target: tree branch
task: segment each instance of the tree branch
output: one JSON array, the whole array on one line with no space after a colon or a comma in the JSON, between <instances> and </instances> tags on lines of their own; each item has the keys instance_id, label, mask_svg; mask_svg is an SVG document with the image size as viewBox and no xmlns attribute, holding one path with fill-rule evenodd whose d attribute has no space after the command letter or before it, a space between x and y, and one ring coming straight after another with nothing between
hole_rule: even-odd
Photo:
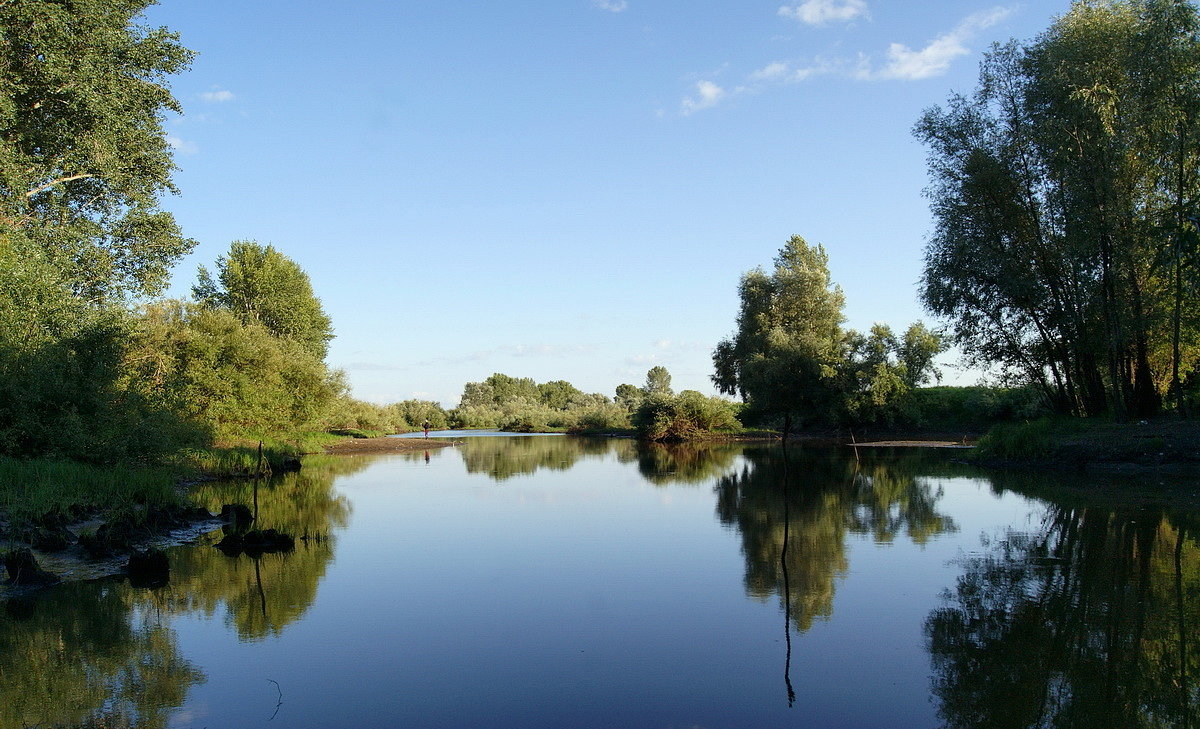
<instances>
[{"instance_id":1,"label":"tree branch","mask_svg":"<svg viewBox=\"0 0 1200 729\"><path fill-rule=\"evenodd\" d=\"M78 174L64 177L53 180L37 187L25 194L25 198L30 198L39 193L55 186L76 180L96 177L96 175L91 173L80 173Z\"/></svg>"}]
</instances>

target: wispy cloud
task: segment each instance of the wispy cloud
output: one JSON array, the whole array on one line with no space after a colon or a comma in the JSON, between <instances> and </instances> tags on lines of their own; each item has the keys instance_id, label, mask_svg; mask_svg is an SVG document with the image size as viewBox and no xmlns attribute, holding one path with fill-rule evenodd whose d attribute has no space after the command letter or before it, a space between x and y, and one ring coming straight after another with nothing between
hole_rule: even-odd
<instances>
[{"instance_id":1,"label":"wispy cloud","mask_svg":"<svg viewBox=\"0 0 1200 729\"><path fill-rule=\"evenodd\" d=\"M979 32L999 23L1012 13L1012 8L997 7L967 17L952 30L936 38L920 50L914 50L904 44L893 43L889 46L886 63L880 69L871 69L867 63L859 70L858 77L866 79L918 80L945 74L953 60L970 53L967 43Z\"/></svg>"},{"instance_id":2,"label":"wispy cloud","mask_svg":"<svg viewBox=\"0 0 1200 729\"><path fill-rule=\"evenodd\" d=\"M832 21L847 22L862 17L869 17L866 0L807 0L793 5L780 7L778 11L779 16L793 19L814 26L820 26Z\"/></svg>"},{"instance_id":3,"label":"wispy cloud","mask_svg":"<svg viewBox=\"0 0 1200 729\"><path fill-rule=\"evenodd\" d=\"M828 58L818 57L803 63L778 60L750 72L742 83L722 86L710 80L701 80L695 84L693 93L681 100L681 113L685 116L710 108L739 96L761 92L772 87L804 82L819 76L834 76L862 81L891 80L918 80L945 74L953 61L972 52L967 44L982 31L999 23L1015 11L1010 7L995 7L967 17L951 30L939 36L918 51L900 43L890 44L883 63L875 63L868 54L860 53L854 58ZM808 6L832 7L846 5L832 0L811 0L782 10L798 13Z\"/></svg>"},{"instance_id":4,"label":"wispy cloud","mask_svg":"<svg viewBox=\"0 0 1200 729\"><path fill-rule=\"evenodd\" d=\"M710 108L718 104L727 94L726 90L711 81L703 80L696 83L694 94L682 100L682 114L688 115L704 109Z\"/></svg>"},{"instance_id":5,"label":"wispy cloud","mask_svg":"<svg viewBox=\"0 0 1200 729\"><path fill-rule=\"evenodd\" d=\"M748 79L752 84L781 83L795 83L807 80L815 76L833 72L837 68L837 64L818 59L812 63L802 66L794 66L790 63L779 61L773 62L764 67L749 74Z\"/></svg>"},{"instance_id":6,"label":"wispy cloud","mask_svg":"<svg viewBox=\"0 0 1200 729\"><path fill-rule=\"evenodd\" d=\"M764 67L751 72L744 83L728 88L724 88L711 81L701 81L696 84L694 93L681 101L681 113L686 116L705 109L711 108L732 98L746 94L757 93L770 86L802 82L815 76L833 72L837 65L818 59L811 64L799 66L780 61L773 62Z\"/></svg>"},{"instance_id":7,"label":"wispy cloud","mask_svg":"<svg viewBox=\"0 0 1200 729\"><path fill-rule=\"evenodd\" d=\"M200 96L203 101L211 103L223 103L232 101L236 98L232 92L222 89L214 89L214 90L201 93Z\"/></svg>"},{"instance_id":8,"label":"wispy cloud","mask_svg":"<svg viewBox=\"0 0 1200 729\"><path fill-rule=\"evenodd\" d=\"M592 0L593 6L599 9L615 13L622 12L628 8L628 3L624 0Z\"/></svg>"},{"instance_id":9,"label":"wispy cloud","mask_svg":"<svg viewBox=\"0 0 1200 729\"><path fill-rule=\"evenodd\" d=\"M175 135L169 134L166 137L167 144L174 150L182 154L195 154L199 152L199 146L194 142L185 140Z\"/></svg>"}]
</instances>

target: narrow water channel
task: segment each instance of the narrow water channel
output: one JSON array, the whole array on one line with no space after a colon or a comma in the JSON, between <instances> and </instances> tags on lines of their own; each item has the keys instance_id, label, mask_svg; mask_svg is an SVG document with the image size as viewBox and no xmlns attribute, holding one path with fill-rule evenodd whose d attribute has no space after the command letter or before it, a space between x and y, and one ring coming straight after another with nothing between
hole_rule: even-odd
<instances>
[{"instance_id":1,"label":"narrow water channel","mask_svg":"<svg viewBox=\"0 0 1200 729\"><path fill-rule=\"evenodd\" d=\"M662 447L630 441L549 437L470 438L455 447L403 455L321 457L258 490L259 525L297 536L293 553L230 557L213 547L221 532L172 550L172 580L167 587L143 590L118 579L69 584L6 605L0 616L0 729L35 727L864 727L1195 727L1200 644L1200 521L1189 479L990 475L931 451L784 450L776 446ZM249 484L205 485L195 498L213 511L226 503L252 503Z\"/></svg>"}]
</instances>

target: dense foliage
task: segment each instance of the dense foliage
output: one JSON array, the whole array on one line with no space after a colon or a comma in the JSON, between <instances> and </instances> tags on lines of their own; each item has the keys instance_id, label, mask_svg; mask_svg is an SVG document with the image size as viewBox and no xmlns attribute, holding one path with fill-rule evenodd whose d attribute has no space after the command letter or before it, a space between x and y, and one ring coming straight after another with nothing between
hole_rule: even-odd
<instances>
[{"instance_id":1,"label":"dense foliage","mask_svg":"<svg viewBox=\"0 0 1200 729\"><path fill-rule=\"evenodd\" d=\"M973 363L990 365L1040 388L1061 413L1145 416L1157 411L1164 395L1178 402L1200 390L1200 272L1196 225L1200 207L1200 24L1194 4L1177 0L1122 0L1111 2L1080 2L1032 43L997 46L986 56L974 97L953 96L945 107L927 110L915 132L929 149L930 195L937 228L926 252L922 297L930 311L949 320L953 339Z\"/></svg>"},{"instance_id":2,"label":"dense foliage","mask_svg":"<svg viewBox=\"0 0 1200 729\"><path fill-rule=\"evenodd\" d=\"M164 112L180 110L164 79L186 67L192 55L168 30L145 28L135 21L149 3L144 0L101 2L48 2L36 0L11 0L0 4L0 231L7 239L19 235L30 241L65 278L72 292L90 301L156 293L165 285L170 266L194 244L182 237L171 215L158 209L160 195L173 190L170 176L174 166L162 124Z\"/></svg>"},{"instance_id":3,"label":"dense foliage","mask_svg":"<svg viewBox=\"0 0 1200 729\"><path fill-rule=\"evenodd\" d=\"M124 376L124 354L133 326L128 300L161 291L171 266L194 245L182 237L171 216L157 208L160 195L171 190L172 158L162 129L162 114L178 108L163 79L185 67L191 55L169 31L141 27L134 22L146 2L60 3L14 0L0 4L0 454L50 454L105 462L156 455L197 436L197 429L150 401Z\"/></svg>"},{"instance_id":4,"label":"dense foliage","mask_svg":"<svg viewBox=\"0 0 1200 729\"><path fill-rule=\"evenodd\" d=\"M496 372L482 382L467 383L458 407L449 412L451 425L463 428L496 428L513 431L530 432L581 427L595 429L628 427L626 412L604 394L583 392L568 382L560 380L540 384L529 378L516 378Z\"/></svg>"},{"instance_id":5,"label":"dense foliage","mask_svg":"<svg viewBox=\"0 0 1200 729\"><path fill-rule=\"evenodd\" d=\"M252 241L234 241L228 255L217 259L217 274L215 278L202 266L199 271L198 282L193 291L197 300L210 307L223 308L233 313L246 325L260 324L275 336L297 342L321 359L326 355L329 341L333 338L332 324L315 295L308 277L296 263L271 246L264 246Z\"/></svg>"},{"instance_id":6,"label":"dense foliage","mask_svg":"<svg viewBox=\"0 0 1200 729\"><path fill-rule=\"evenodd\" d=\"M718 345L713 355L715 370L713 381L721 392L742 397L747 403L747 418L761 422L781 421L786 434L793 424L865 424L895 421L913 389L938 375L933 367L934 357L945 348L939 335L916 322L900 337L885 325L875 325L867 335L842 328L844 296L830 278L827 254L822 246L811 246L802 238L794 235L778 253L771 274L757 268L743 276L739 285L740 307L735 334Z\"/></svg>"}]
</instances>

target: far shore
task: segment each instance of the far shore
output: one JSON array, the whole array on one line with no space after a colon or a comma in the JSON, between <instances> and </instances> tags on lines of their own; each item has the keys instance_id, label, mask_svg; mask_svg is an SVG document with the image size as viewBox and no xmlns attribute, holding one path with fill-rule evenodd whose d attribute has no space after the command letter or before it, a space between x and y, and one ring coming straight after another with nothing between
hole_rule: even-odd
<instances>
[{"instance_id":1,"label":"far shore","mask_svg":"<svg viewBox=\"0 0 1200 729\"><path fill-rule=\"evenodd\" d=\"M426 450L454 445L455 441L442 438L403 438L384 436L372 438L348 438L325 446L325 453L333 454L401 453Z\"/></svg>"}]
</instances>

